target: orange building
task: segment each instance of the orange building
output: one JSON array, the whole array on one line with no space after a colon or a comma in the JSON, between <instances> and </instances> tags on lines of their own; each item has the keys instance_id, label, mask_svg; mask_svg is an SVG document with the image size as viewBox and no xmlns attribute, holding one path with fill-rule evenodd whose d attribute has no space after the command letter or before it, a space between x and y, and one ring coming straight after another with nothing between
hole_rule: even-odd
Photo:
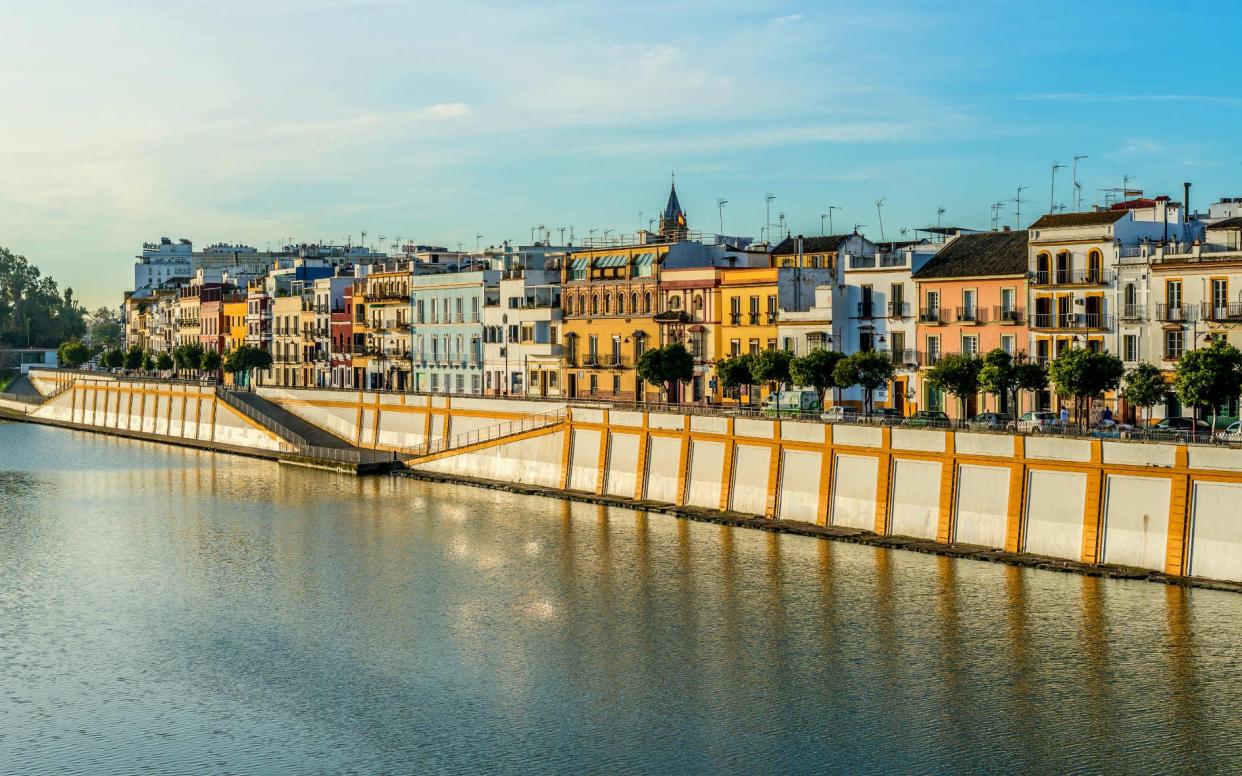
<instances>
[{"instance_id":1,"label":"orange building","mask_svg":"<svg viewBox=\"0 0 1242 776\"><path fill-rule=\"evenodd\" d=\"M1015 356L1023 355L1028 335L1026 312L1022 306L1027 297L1027 230L962 234L955 238L913 275L920 305L916 336L920 351L918 360L921 375L936 364L942 355L961 353L981 356L999 347ZM960 412L959 403L920 379L923 409L944 411L953 417ZM1004 399L980 396L967 399L966 417L987 410L1018 414Z\"/></svg>"}]
</instances>

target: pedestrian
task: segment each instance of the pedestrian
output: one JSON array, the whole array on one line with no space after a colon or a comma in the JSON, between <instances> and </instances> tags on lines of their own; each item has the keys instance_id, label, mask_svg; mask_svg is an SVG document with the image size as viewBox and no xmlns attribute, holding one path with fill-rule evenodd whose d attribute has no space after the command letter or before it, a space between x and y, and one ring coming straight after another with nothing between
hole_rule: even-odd
<instances>
[{"instance_id":1,"label":"pedestrian","mask_svg":"<svg viewBox=\"0 0 1242 776\"><path fill-rule=\"evenodd\" d=\"M1112 409L1106 405L1103 412L1103 420L1111 422L1113 417Z\"/></svg>"},{"instance_id":2,"label":"pedestrian","mask_svg":"<svg viewBox=\"0 0 1242 776\"><path fill-rule=\"evenodd\" d=\"M1069 418L1069 414L1068 410L1064 405L1060 410L1060 421L1063 433L1066 431L1068 423Z\"/></svg>"}]
</instances>

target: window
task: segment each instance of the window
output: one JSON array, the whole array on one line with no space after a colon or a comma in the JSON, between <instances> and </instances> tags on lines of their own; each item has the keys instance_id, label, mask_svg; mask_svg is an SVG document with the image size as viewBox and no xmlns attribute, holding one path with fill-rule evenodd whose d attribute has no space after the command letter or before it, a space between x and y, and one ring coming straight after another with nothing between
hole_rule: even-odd
<instances>
[{"instance_id":1,"label":"window","mask_svg":"<svg viewBox=\"0 0 1242 776\"><path fill-rule=\"evenodd\" d=\"M479 299L476 297L471 297L471 322L479 322Z\"/></svg>"},{"instance_id":2,"label":"window","mask_svg":"<svg viewBox=\"0 0 1242 776\"><path fill-rule=\"evenodd\" d=\"M464 392L464 379L465 375L461 374L457 374L455 379L456 389L456 393L460 394Z\"/></svg>"},{"instance_id":3,"label":"window","mask_svg":"<svg viewBox=\"0 0 1242 776\"><path fill-rule=\"evenodd\" d=\"M739 325L741 316L740 309L740 297L732 297L730 300L730 325Z\"/></svg>"},{"instance_id":4,"label":"window","mask_svg":"<svg viewBox=\"0 0 1242 776\"><path fill-rule=\"evenodd\" d=\"M730 357L736 357L741 355L741 343L740 339L731 339L730 344Z\"/></svg>"},{"instance_id":5,"label":"window","mask_svg":"<svg viewBox=\"0 0 1242 776\"><path fill-rule=\"evenodd\" d=\"M630 294L630 304L629 308L632 314L637 313L639 308L638 305L638 294L635 292Z\"/></svg>"},{"instance_id":6,"label":"window","mask_svg":"<svg viewBox=\"0 0 1242 776\"><path fill-rule=\"evenodd\" d=\"M1179 360L1184 351L1184 331L1180 329L1167 331L1164 334L1164 359L1172 361Z\"/></svg>"},{"instance_id":7,"label":"window","mask_svg":"<svg viewBox=\"0 0 1242 776\"><path fill-rule=\"evenodd\" d=\"M938 291L928 291L926 294L926 305L927 317L930 319L937 319L939 315L939 306L940 297Z\"/></svg>"},{"instance_id":8,"label":"window","mask_svg":"<svg viewBox=\"0 0 1242 776\"><path fill-rule=\"evenodd\" d=\"M1042 364L1048 362L1050 353L1049 346L1049 341L1046 339L1041 339L1036 341L1036 362Z\"/></svg>"},{"instance_id":9,"label":"window","mask_svg":"<svg viewBox=\"0 0 1242 776\"><path fill-rule=\"evenodd\" d=\"M749 296L749 323L753 325L759 323L759 297L755 295Z\"/></svg>"},{"instance_id":10,"label":"window","mask_svg":"<svg viewBox=\"0 0 1242 776\"><path fill-rule=\"evenodd\" d=\"M650 314L652 309L652 296L650 292L645 292L643 300L643 314Z\"/></svg>"},{"instance_id":11,"label":"window","mask_svg":"<svg viewBox=\"0 0 1242 776\"><path fill-rule=\"evenodd\" d=\"M458 323L464 322L463 311L463 299L459 297L454 300L455 304L456 319Z\"/></svg>"},{"instance_id":12,"label":"window","mask_svg":"<svg viewBox=\"0 0 1242 776\"><path fill-rule=\"evenodd\" d=\"M978 354L978 336L963 336L961 350L962 354L974 356Z\"/></svg>"},{"instance_id":13,"label":"window","mask_svg":"<svg viewBox=\"0 0 1242 776\"><path fill-rule=\"evenodd\" d=\"M1211 292L1212 294L1212 304L1213 318L1218 320L1226 317L1228 312L1228 283L1227 279L1213 279Z\"/></svg>"},{"instance_id":14,"label":"window","mask_svg":"<svg viewBox=\"0 0 1242 776\"><path fill-rule=\"evenodd\" d=\"M1166 285L1166 302L1170 308L1180 307L1182 300L1182 282L1179 280L1169 280Z\"/></svg>"},{"instance_id":15,"label":"window","mask_svg":"<svg viewBox=\"0 0 1242 776\"><path fill-rule=\"evenodd\" d=\"M940 340L939 336L928 336L926 341L927 343L927 366L933 366L938 362L940 355Z\"/></svg>"},{"instance_id":16,"label":"window","mask_svg":"<svg viewBox=\"0 0 1242 776\"><path fill-rule=\"evenodd\" d=\"M590 313L593 317L598 314L599 306L599 294L592 294L591 301Z\"/></svg>"},{"instance_id":17,"label":"window","mask_svg":"<svg viewBox=\"0 0 1242 776\"><path fill-rule=\"evenodd\" d=\"M958 317L963 320L972 321L977 320L976 305L976 291L972 289L967 289L962 291L962 315Z\"/></svg>"},{"instance_id":18,"label":"window","mask_svg":"<svg viewBox=\"0 0 1242 776\"><path fill-rule=\"evenodd\" d=\"M792 354L795 350L794 338L788 336L783 338L783 350Z\"/></svg>"},{"instance_id":19,"label":"window","mask_svg":"<svg viewBox=\"0 0 1242 776\"><path fill-rule=\"evenodd\" d=\"M777 298L774 294L767 297L767 306L766 311L767 315L766 320L767 324L771 324L775 323L777 308Z\"/></svg>"},{"instance_id":20,"label":"window","mask_svg":"<svg viewBox=\"0 0 1242 776\"><path fill-rule=\"evenodd\" d=\"M439 375L433 372L430 376L430 388L431 392L439 392Z\"/></svg>"},{"instance_id":21,"label":"window","mask_svg":"<svg viewBox=\"0 0 1242 776\"><path fill-rule=\"evenodd\" d=\"M476 394L480 393L480 376L477 374L471 374L471 391Z\"/></svg>"},{"instance_id":22,"label":"window","mask_svg":"<svg viewBox=\"0 0 1242 776\"><path fill-rule=\"evenodd\" d=\"M617 309L616 311L618 315L624 315L625 311L625 293L620 293L617 297Z\"/></svg>"},{"instance_id":23,"label":"window","mask_svg":"<svg viewBox=\"0 0 1242 776\"><path fill-rule=\"evenodd\" d=\"M760 346L758 338L753 338L748 340L748 353L752 354L756 354L760 352Z\"/></svg>"},{"instance_id":24,"label":"window","mask_svg":"<svg viewBox=\"0 0 1242 776\"><path fill-rule=\"evenodd\" d=\"M589 393L593 394L597 393L598 389L598 375L592 372L589 376Z\"/></svg>"},{"instance_id":25,"label":"window","mask_svg":"<svg viewBox=\"0 0 1242 776\"><path fill-rule=\"evenodd\" d=\"M1088 282L1097 283L1101 282L1103 277L1102 264L1102 255L1099 250L1094 249L1088 252L1087 262Z\"/></svg>"},{"instance_id":26,"label":"window","mask_svg":"<svg viewBox=\"0 0 1242 776\"><path fill-rule=\"evenodd\" d=\"M614 374L612 378L612 394L619 394L621 391L621 379L620 375Z\"/></svg>"}]
</instances>

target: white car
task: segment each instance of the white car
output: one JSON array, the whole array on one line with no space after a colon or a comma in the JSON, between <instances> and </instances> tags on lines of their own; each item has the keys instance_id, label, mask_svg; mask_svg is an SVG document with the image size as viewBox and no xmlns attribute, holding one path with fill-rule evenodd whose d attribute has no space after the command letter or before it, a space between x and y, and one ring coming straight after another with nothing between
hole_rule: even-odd
<instances>
[{"instance_id":1,"label":"white car","mask_svg":"<svg viewBox=\"0 0 1242 776\"><path fill-rule=\"evenodd\" d=\"M1242 421L1236 421L1231 424L1223 431L1217 433L1215 438L1217 442L1224 444L1242 444Z\"/></svg>"},{"instance_id":2,"label":"white car","mask_svg":"<svg viewBox=\"0 0 1242 776\"><path fill-rule=\"evenodd\" d=\"M847 422L859 422L861 419L861 414L856 408L848 406L837 405L827 408L820 416L821 420L828 423Z\"/></svg>"},{"instance_id":3,"label":"white car","mask_svg":"<svg viewBox=\"0 0 1242 776\"><path fill-rule=\"evenodd\" d=\"M1007 431L1013 432L1032 433L1036 434L1056 430L1060 424L1059 416L1055 413L1046 411L1034 411L1024 413L1015 421L1008 423Z\"/></svg>"}]
</instances>

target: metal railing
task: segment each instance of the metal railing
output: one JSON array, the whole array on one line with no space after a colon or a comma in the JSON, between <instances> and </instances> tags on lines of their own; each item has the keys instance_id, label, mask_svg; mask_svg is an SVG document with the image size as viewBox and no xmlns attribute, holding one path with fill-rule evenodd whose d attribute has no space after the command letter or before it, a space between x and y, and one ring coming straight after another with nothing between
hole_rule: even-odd
<instances>
[{"instance_id":1,"label":"metal railing","mask_svg":"<svg viewBox=\"0 0 1242 776\"><path fill-rule=\"evenodd\" d=\"M37 394L22 394L6 392L0 392L0 399L34 405L40 405L46 402L51 396L47 397ZM53 396L62 393L72 387L74 383L70 382L67 386L62 386Z\"/></svg>"},{"instance_id":2,"label":"metal railing","mask_svg":"<svg viewBox=\"0 0 1242 776\"><path fill-rule=\"evenodd\" d=\"M908 302L902 301L889 301L887 304L887 314L889 318L904 318L910 316L910 306Z\"/></svg>"},{"instance_id":3,"label":"metal railing","mask_svg":"<svg viewBox=\"0 0 1242 776\"><path fill-rule=\"evenodd\" d=\"M1147 319L1146 306L1137 304L1121 304L1117 318L1122 321L1143 321Z\"/></svg>"},{"instance_id":4,"label":"metal railing","mask_svg":"<svg viewBox=\"0 0 1242 776\"><path fill-rule=\"evenodd\" d=\"M563 421L566 417L566 409L559 409L553 411L526 416L499 424L482 428L414 446L400 449L400 454L417 458L435 454L502 438L549 426Z\"/></svg>"},{"instance_id":5,"label":"metal railing","mask_svg":"<svg viewBox=\"0 0 1242 776\"><path fill-rule=\"evenodd\" d=\"M918 322L920 323L937 324L943 324L947 322L947 310L943 308L920 308Z\"/></svg>"},{"instance_id":6,"label":"metal railing","mask_svg":"<svg viewBox=\"0 0 1242 776\"><path fill-rule=\"evenodd\" d=\"M295 447L296 454L313 459L358 464L370 464L398 461L398 455L395 451L368 450L351 447L328 447L311 444L306 438L235 396L236 390L217 387L216 393L218 397L232 408L275 434Z\"/></svg>"},{"instance_id":7,"label":"metal railing","mask_svg":"<svg viewBox=\"0 0 1242 776\"><path fill-rule=\"evenodd\" d=\"M1196 318L1196 310L1195 305L1187 304L1178 304L1174 305L1166 304L1156 304L1156 319L1160 321L1169 322L1193 322Z\"/></svg>"},{"instance_id":8,"label":"metal railing","mask_svg":"<svg viewBox=\"0 0 1242 776\"><path fill-rule=\"evenodd\" d=\"M1201 317L1205 320L1217 322L1242 322L1242 302L1234 302L1219 304L1204 302L1202 306Z\"/></svg>"},{"instance_id":9,"label":"metal railing","mask_svg":"<svg viewBox=\"0 0 1242 776\"><path fill-rule=\"evenodd\" d=\"M1040 286L1055 285L1078 286L1103 285L1107 284L1111 277L1110 270L1100 269L1069 269L1045 270L1037 271L1031 285Z\"/></svg>"}]
</instances>

